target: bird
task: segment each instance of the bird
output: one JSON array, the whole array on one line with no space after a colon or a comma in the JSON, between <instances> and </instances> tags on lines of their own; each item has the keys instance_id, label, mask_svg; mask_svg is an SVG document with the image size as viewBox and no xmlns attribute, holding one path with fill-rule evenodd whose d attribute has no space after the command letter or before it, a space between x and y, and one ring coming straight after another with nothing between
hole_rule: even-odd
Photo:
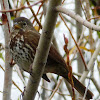
<instances>
[{"instance_id":1,"label":"bird","mask_svg":"<svg viewBox=\"0 0 100 100\"><path fill-rule=\"evenodd\" d=\"M10 36L9 46L10 50L10 55L11 53L12 58L17 65L22 69L27 72L30 73L30 66L31 66L33 62L34 64L34 59L36 51L36 47L37 48L40 37L40 33L34 28L32 22L31 24L30 20L24 17L18 17L13 20L13 25ZM66 63L63 58L56 49L54 45L51 42L51 44L47 60L43 74L42 78L49 82L50 81L47 76L46 74L49 73L53 73L63 77L64 78L71 84L71 82L69 78L68 79L68 75L69 71L67 66ZM76 89L83 97L86 89L86 87L80 82L72 75L74 86L75 90ZM89 90L87 90L86 98L87 100L92 99L93 95L93 93Z\"/></svg>"}]
</instances>

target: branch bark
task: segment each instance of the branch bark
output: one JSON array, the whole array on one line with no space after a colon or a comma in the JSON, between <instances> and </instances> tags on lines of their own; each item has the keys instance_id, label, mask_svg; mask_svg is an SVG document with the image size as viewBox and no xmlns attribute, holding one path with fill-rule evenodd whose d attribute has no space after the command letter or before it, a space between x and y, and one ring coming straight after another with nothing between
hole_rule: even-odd
<instances>
[{"instance_id":1,"label":"branch bark","mask_svg":"<svg viewBox=\"0 0 100 100\"><path fill-rule=\"evenodd\" d=\"M57 6L55 10L59 12L63 13L73 18L74 19L88 28L92 29L93 30L100 31L100 26L98 26L89 22L88 21L83 19L82 17L77 14L76 14L73 12L61 6Z\"/></svg>"},{"instance_id":2,"label":"branch bark","mask_svg":"<svg viewBox=\"0 0 100 100\"><path fill-rule=\"evenodd\" d=\"M11 24L10 13L3 13L6 14L7 18L7 22L4 26L3 31L4 31L5 43L5 70L4 81L3 96L3 100L11 100L11 92L12 78L12 68L10 64L11 60L9 49L8 47L9 41L10 38L8 37L10 36ZM8 10L9 9L8 0L1 0L1 8L4 10Z\"/></svg>"},{"instance_id":3,"label":"branch bark","mask_svg":"<svg viewBox=\"0 0 100 100\"><path fill-rule=\"evenodd\" d=\"M40 38L38 46L34 60L34 62L32 66L33 67L31 68L35 70L32 70L33 75L34 75L34 77L30 76L28 83L28 84L24 93L23 100L33 100L35 97L37 90L40 80L40 79L42 75L46 64L47 58L49 51L52 38L54 29L55 27L57 16L58 14L59 13L54 11L54 7L55 7L61 4L61 0L57 1L59 0L50 0L49 3L49 7L47 11L45 22L43 26L42 34Z\"/></svg>"}]
</instances>

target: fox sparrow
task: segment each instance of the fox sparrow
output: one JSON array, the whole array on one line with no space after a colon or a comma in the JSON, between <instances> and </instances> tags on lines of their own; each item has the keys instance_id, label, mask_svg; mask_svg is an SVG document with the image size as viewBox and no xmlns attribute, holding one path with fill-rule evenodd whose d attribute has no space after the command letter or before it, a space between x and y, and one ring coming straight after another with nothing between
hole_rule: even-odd
<instances>
[{"instance_id":1,"label":"fox sparrow","mask_svg":"<svg viewBox=\"0 0 100 100\"><path fill-rule=\"evenodd\" d=\"M20 67L25 71L29 72L31 64L33 63L34 58L36 51L37 45L38 47L38 43L40 36L40 35L35 29L30 21L26 18L22 17L17 17L19 18L14 19L14 23L11 34L10 39L10 50L12 57L16 64ZM59 75L63 77L71 84L71 83L68 77L68 70L66 66L66 64L64 60L61 56L57 51L53 45L52 43L51 45L47 61L45 68L44 73L42 77L46 80L49 81L49 80L46 75L46 73L54 73ZM73 77L74 85L75 89L83 96L85 92L86 87L81 83L73 76L71 77ZM87 92L86 99L91 99L93 95L91 91L88 90Z\"/></svg>"}]
</instances>

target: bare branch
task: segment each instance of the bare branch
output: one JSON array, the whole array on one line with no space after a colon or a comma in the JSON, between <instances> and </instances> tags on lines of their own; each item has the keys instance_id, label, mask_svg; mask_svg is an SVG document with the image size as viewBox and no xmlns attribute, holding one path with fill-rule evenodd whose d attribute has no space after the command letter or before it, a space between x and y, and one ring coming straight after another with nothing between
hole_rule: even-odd
<instances>
[{"instance_id":1,"label":"bare branch","mask_svg":"<svg viewBox=\"0 0 100 100\"><path fill-rule=\"evenodd\" d=\"M5 48L5 73L4 82L3 95L3 99L1 100L11 100L11 92L12 78L12 66L10 65L11 59L10 55L9 48ZM7 22L4 24L4 28L3 28L5 40L5 47L8 47L9 41L10 38L8 37L10 36L11 24L10 14L8 13L4 13L4 14L6 17ZM8 10L9 9L8 0L1 0L1 5L2 9Z\"/></svg>"},{"instance_id":2,"label":"bare branch","mask_svg":"<svg viewBox=\"0 0 100 100\"><path fill-rule=\"evenodd\" d=\"M88 71L84 71L80 79L81 82L83 83L87 76L90 70L91 70L95 60L100 51L100 42L99 44L92 56L92 57L89 62L87 67L88 69Z\"/></svg>"},{"instance_id":3,"label":"bare branch","mask_svg":"<svg viewBox=\"0 0 100 100\"><path fill-rule=\"evenodd\" d=\"M49 7L47 11L45 22L43 27L42 34L40 38L38 46L34 60L34 62L32 68L33 69L35 70L32 70L33 77L31 76L30 76L27 87L26 86L26 90L23 97L23 100L30 100L34 99L36 94L37 90L40 80L41 77L43 73L47 59L47 58L49 51L52 38L54 29L55 27L57 17L58 13L54 11L53 7L54 9L54 7L59 5L61 2L61 0L57 1L59 0L50 0L49 5Z\"/></svg>"},{"instance_id":4,"label":"bare branch","mask_svg":"<svg viewBox=\"0 0 100 100\"><path fill-rule=\"evenodd\" d=\"M48 100L51 100L58 89L63 79L64 78L60 79L60 80L55 88L53 92Z\"/></svg>"},{"instance_id":5,"label":"bare branch","mask_svg":"<svg viewBox=\"0 0 100 100\"><path fill-rule=\"evenodd\" d=\"M6 10L0 10L1 13L5 13L10 12L17 11L25 9L30 8L33 6L34 6L43 1L44 0L40 0L42 1L39 1L33 4L28 6L29 7L23 6L19 8Z\"/></svg>"},{"instance_id":6,"label":"bare branch","mask_svg":"<svg viewBox=\"0 0 100 100\"><path fill-rule=\"evenodd\" d=\"M19 91L22 92L22 91L16 83L12 80L12 82ZM4 68L0 65L0 68L5 72Z\"/></svg>"},{"instance_id":7,"label":"bare branch","mask_svg":"<svg viewBox=\"0 0 100 100\"><path fill-rule=\"evenodd\" d=\"M36 21L39 25L39 26L42 30L42 26L37 17L35 14L34 10L33 10L31 6L30 9ZM26 1L28 5L29 7L30 5L30 4L28 0L26 0ZM43 3L42 2L42 4L43 4Z\"/></svg>"},{"instance_id":8,"label":"bare branch","mask_svg":"<svg viewBox=\"0 0 100 100\"><path fill-rule=\"evenodd\" d=\"M77 14L76 14L73 12L61 6L57 6L55 10L59 12L61 12L73 18L74 19L88 28L92 29L93 30L100 31L100 26L95 25L91 23L86 20L85 20L80 16Z\"/></svg>"}]
</instances>

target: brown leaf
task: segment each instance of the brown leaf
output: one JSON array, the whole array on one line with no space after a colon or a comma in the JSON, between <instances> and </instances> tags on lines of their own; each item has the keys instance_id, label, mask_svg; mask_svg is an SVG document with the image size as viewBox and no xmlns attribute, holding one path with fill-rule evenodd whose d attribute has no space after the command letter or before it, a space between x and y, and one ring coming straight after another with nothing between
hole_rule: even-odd
<instances>
[{"instance_id":1,"label":"brown leaf","mask_svg":"<svg viewBox=\"0 0 100 100\"><path fill-rule=\"evenodd\" d=\"M6 14L2 14L1 21L2 19L2 23L3 25L7 23L7 15Z\"/></svg>"}]
</instances>

